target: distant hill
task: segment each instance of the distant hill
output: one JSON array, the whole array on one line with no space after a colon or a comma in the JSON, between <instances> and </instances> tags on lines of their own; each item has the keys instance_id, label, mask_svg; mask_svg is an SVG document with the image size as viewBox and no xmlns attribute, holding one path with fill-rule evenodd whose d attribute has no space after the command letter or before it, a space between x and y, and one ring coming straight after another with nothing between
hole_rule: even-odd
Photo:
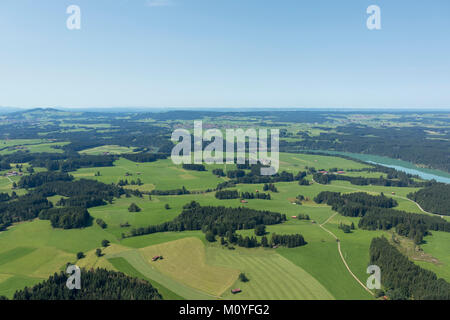
<instances>
[{"instance_id":1,"label":"distant hill","mask_svg":"<svg viewBox=\"0 0 450 320\"><path fill-rule=\"evenodd\" d=\"M0 115L8 114L21 111L23 109L12 107L0 106Z\"/></svg>"}]
</instances>

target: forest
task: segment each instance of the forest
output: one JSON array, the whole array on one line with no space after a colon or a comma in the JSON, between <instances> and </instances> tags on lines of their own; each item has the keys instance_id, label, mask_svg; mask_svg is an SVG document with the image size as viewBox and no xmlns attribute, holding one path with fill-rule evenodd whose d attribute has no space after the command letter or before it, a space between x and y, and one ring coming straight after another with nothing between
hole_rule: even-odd
<instances>
[{"instance_id":1,"label":"forest","mask_svg":"<svg viewBox=\"0 0 450 320\"><path fill-rule=\"evenodd\" d=\"M411 162L417 164L450 172L450 155L447 150L450 150L450 143L448 139L428 139L424 127L417 126L413 127L402 127L401 130L394 130L384 127L376 128L361 124L351 124L344 126L338 126L334 132L329 132L321 133L317 136L302 135L302 140L292 141L280 140L280 152L300 152L306 150L329 150L379 155Z\"/></svg>"},{"instance_id":2,"label":"forest","mask_svg":"<svg viewBox=\"0 0 450 320\"><path fill-rule=\"evenodd\" d=\"M270 200L271 198L270 194L266 193L258 192L254 193L250 192L239 192L236 190L220 190L215 193L215 197L218 199L222 200L227 199L239 199L237 198L246 199L255 199Z\"/></svg>"},{"instance_id":3,"label":"forest","mask_svg":"<svg viewBox=\"0 0 450 320\"><path fill-rule=\"evenodd\" d=\"M363 217L371 207L390 208L397 206L399 204L393 199L383 195L376 196L370 195L364 192L360 192L345 194L338 192L323 191L314 198L315 203L325 203L328 205L332 206L332 210L337 211L344 216L359 217Z\"/></svg>"},{"instance_id":4,"label":"forest","mask_svg":"<svg viewBox=\"0 0 450 320\"><path fill-rule=\"evenodd\" d=\"M420 182L416 181L411 178L404 178L399 180L389 179L384 178L381 176L378 178L354 177L337 174L328 174L316 173L313 175L314 181L315 181L321 184L329 184L330 182L335 180L348 181L352 184L357 185L377 185L381 186L404 187L423 187L432 183L430 182Z\"/></svg>"},{"instance_id":5,"label":"forest","mask_svg":"<svg viewBox=\"0 0 450 320\"><path fill-rule=\"evenodd\" d=\"M233 208L206 206L202 206L194 201L184 206L180 215L171 221L156 225L134 229L131 230L129 234L123 234L123 237L131 237L159 232L193 230L201 230L205 232L210 231L223 237L229 229L233 232L237 230L252 229L259 225L268 225L279 224L286 220L286 216L279 213L268 211L261 211L243 207Z\"/></svg>"},{"instance_id":6,"label":"forest","mask_svg":"<svg viewBox=\"0 0 450 320\"><path fill-rule=\"evenodd\" d=\"M374 207L369 209L365 215L360 220L358 226L363 229L372 230L389 230L395 227L398 234L409 238L415 241L416 244L421 244L423 241L423 237L430 234L429 230L450 232L450 223L440 217L406 212L392 209L382 208L376 208Z\"/></svg>"},{"instance_id":7,"label":"forest","mask_svg":"<svg viewBox=\"0 0 450 320\"><path fill-rule=\"evenodd\" d=\"M22 290L17 291L14 295L13 300L162 300L162 296L158 292L148 281L130 277L120 272L110 271L103 269L99 269L91 270L81 269L82 286L80 290L69 290L66 285L68 275L63 272L56 273L47 280L30 288L26 287Z\"/></svg>"},{"instance_id":8,"label":"forest","mask_svg":"<svg viewBox=\"0 0 450 320\"><path fill-rule=\"evenodd\" d=\"M373 238L370 247L370 264L379 266L381 270L381 282L388 297L393 300L450 300L450 284L442 279L438 279L434 272L426 270L415 264L402 254L385 238Z\"/></svg>"},{"instance_id":9,"label":"forest","mask_svg":"<svg viewBox=\"0 0 450 320\"><path fill-rule=\"evenodd\" d=\"M450 215L450 184L438 183L422 189L414 193L411 193L407 195L408 198L418 203L425 210L434 213L444 215Z\"/></svg>"},{"instance_id":10,"label":"forest","mask_svg":"<svg viewBox=\"0 0 450 320\"><path fill-rule=\"evenodd\" d=\"M31 220L38 217L44 220L50 220L53 227L66 229L87 227L91 222L91 217L86 209L97 206L105 205L113 200L113 198L118 198L126 192L123 188L112 185L108 185L94 180L84 179L74 181L72 176L66 173L49 171L37 173L21 177L18 184L24 188L31 188L26 195L17 196L13 192L13 196L8 199L3 196L3 201L0 202L0 228L4 229L12 223L17 222ZM55 205L65 207L63 208L53 208L53 204L46 198L56 195L62 196Z\"/></svg>"},{"instance_id":11,"label":"forest","mask_svg":"<svg viewBox=\"0 0 450 320\"><path fill-rule=\"evenodd\" d=\"M345 216L357 217L361 217L358 226L363 229L370 230L389 230L396 227L397 234L413 239L417 245L423 242L423 237L429 234L429 230L450 232L450 223L440 217L406 212L393 209L398 204L395 200L384 195L374 196L363 192L346 194L341 194L337 192L324 191L318 194L313 200L317 203L325 203L332 206L332 210L336 211Z\"/></svg>"},{"instance_id":12,"label":"forest","mask_svg":"<svg viewBox=\"0 0 450 320\"><path fill-rule=\"evenodd\" d=\"M53 208L41 211L39 214L39 219L44 220L50 220L51 224L53 228L71 229L78 228L83 228L89 226L92 220L90 215L86 209L81 207L66 207L64 208Z\"/></svg>"}]
</instances>

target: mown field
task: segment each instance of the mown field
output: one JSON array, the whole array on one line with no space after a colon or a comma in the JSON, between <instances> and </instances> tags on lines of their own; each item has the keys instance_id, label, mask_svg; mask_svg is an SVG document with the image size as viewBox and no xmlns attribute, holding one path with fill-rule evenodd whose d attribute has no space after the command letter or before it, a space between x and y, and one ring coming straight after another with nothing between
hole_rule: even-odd
<instances>
[{"instance_id":1,"label":"mown field","mask_svg":"<svg viewBox=\"0 0 450 320\"><path fill-rule=\"evenodd\" d=\"M80 154L93 155L97 155L108 154L115 155L127 153L133 153L134 148L125 147L114 145L104 145L106 146L101 146L93 148L83 150L79 152Z\"/></svg>"},{"instance_id":2,"label":"mown field","mask_svg":"<svg viewBox=\"0 0 450 320\"><path fill-rule=\"evenodd\" d=\"M95 223L85 229L67 230L53 229L48 221L37 220L16 224L0 234L0 295L11 297L15 290L34 284L63 269L68 262L84 267L102 267L119 271L151 281L167 299L373 299L350 275L339 256L336 240L318 225L323 224L341 240L341 248L348 265L364 284L368 276L366 272L369 256L369 246L373 237L389 233L357 229L346 235L338 227L340 222L358 224L358 218L349 218L336 215L329 206L316 204L312 199L322 191L383 193L396 199L400 209L411 212L422 213L416 204L403 198L409 193L418 189L374 186L356 186L344 181L334 181L329 185L300 186L297 182L276 183L278 193L270 192L272 200L249 200L246 205L237 200L216 200L214 192L174 196L146 196L115 199L112 204L88 209L91 215L104 220L108 226L104 230ZM207 243L201 231L168 232L123 239L121 235L133 228L157 224L174 219L181 211L183 206L194 200L203 205L238 207L244 205L252 209L269 210L286 214L288 221L282 224L267 227L267 233L287 234L302 233L308 244L299 248L257 249L237 248L231 251L215 243ZM205 190L227 180L211 174L212 168L235 169L235 166L207 166L207 172L189 171L172 164L170 159L149 163L137 163L121 158L111 167L80 169L73 173L77 179L86 178L113 184L125 179L140 179L144 184L138 188L143 191L176 189L184 186L190 190ZM327 170L337 168L345 170L366 168L368 165L336 157L298 154L281 154L281 169L296 173L310 167ZM450 267L448 248L442 243L450 243L446 233L433 232L422 246L423 250L439 260L438 264L421 261L418 264L435 272L448 280ZM237 185L234 189L251 192L262 191L263 184ZM12 182L5 177L0 177L0 192L10 191ZM105 238L112 244L102 249L104 256L96 257L95 252ZM291 217L307 213L313 221L300 221ZM132 214L127 210L131 203L137 204L142 210ZM292 203L299 194L307 197L301 206ZM251 280L245 283L238 281L241 271ZM231 288L241 288L243 292L237 295L231 295ZM150 260L155 255L163 255L165 259L155 262ZM77 261L76 252L85 252L86 257ZM107 152L111 145L88 153ZM244 235L254 235L254 230L238 231ZM357 173L373 177L372 172ZM127 221L132 227L121 227ZM19 177L11 177L12 181L17 181ZM57 201L57 195L49 200Z\"/></svg>"},{"instance_id":3,"label":"mown field","mask_svg":"<svg viewBox=\"0 0 450 320\"><path fill-rule=\"evenodd\" d=\"M19 151L25 151L33 153L41 153L45 152L50 153L61 153L62 150L54 147L59 147L63 146L67 144L67 142L52 142L48 140L42 139L16 139L12 140L0 140L0 155L10 154Z\"/></svg>"}]
</instances>

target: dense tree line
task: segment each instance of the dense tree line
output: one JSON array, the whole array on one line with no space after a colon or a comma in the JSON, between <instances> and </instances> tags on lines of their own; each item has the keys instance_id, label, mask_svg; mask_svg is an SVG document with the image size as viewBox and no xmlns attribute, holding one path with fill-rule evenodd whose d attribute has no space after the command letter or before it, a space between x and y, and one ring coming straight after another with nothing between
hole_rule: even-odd
<instances>
[{"instance_id":1,"label":"dense tree line","mask_svg":"<svg viewBox=\"0 0 450 320\"><path fill-rule=\"evenodd\" d=\"M184 164L183 163L182 168L186 170L199 171L206 171L206 169L204 165L202 164Z\"/></svg>"},{"instance_id":2,"label":"dense tree line","mask_svg":"<svg viewBox=\"0 0 450 320\"><path fill-rule=\"evenodd\" d=\"M424 210L438 214L445 215L450 215L450 184L438 183L420 190L414 193L410 193L407 197L412 200L418 203Z\"/></svg>"},{"instance_id":3,"label":"dense tree line","mask_svg":"<svg viewBox=\"0 0 450 320\"><path fill-rule=\"evenodd\" d=\"M378 178L354 177L336 174L329 174L315 173L313 176L315 182L322 184L328 184L332 181L337 180L344 181L348 181L352 184L357 185L374 185L396 187L422 187L430 184L430 182L422 182L416 181L411 178L406 178L398 180L391 179L387 179L381 176Z\"/></svg>"},{"instance_id":4,"label":"dense tree line","mask_svg":"<svg viewBox=\"0 0 450 320\"><path fill-rule=\"evenodd\" d=\"M49 279L30 288L27 287L22 290L17 291L14 295L13 300L162 300L162 296L158 292L148 281L130 277L122 273L103 269L89 270L81 269L81 276L82 282L81 289L69 290L66 285L68 275L63 272L49 277Z\"/></svg>"},{"instance_id":5,"label":"dense tree line","mask_svg":"<svg viewBox=\"0 0 450 320\"><path fill-rule=\"evenodd\" d=\"M177 217L171 221L160 224L136 229L132 229L128 235L123 236L130 237L160 232L192 230L201 230L205 232L210 231L221 236L225 235L226 232L230 230L252 229L261 224L268 225L279 224L286 220L286 216L278 213L267 211L260 211L243 207L237 208L216 207L208 206L201 206L196 201L184 206L182 213Z\"/></svg>"},{"instance_id":6,"label":"dense tree line","mask_svg":"<svg viewBox=\"0 0 450 320\"><path fill-rule=\"evenodd\" d=\"M32 191L34 193L39 194L45 197L60 195L67 198L61 198L57 203L57 205L71 207L81 207L88 208L107 204L107 203L112 201L113 198L118 198L125 193L124 189L111 184L105 184L94 180L86 179L80 179L82 180L70 181L60 181L50 182L39 187Z\"/></svg>"},{"instance_id":7,"label":"dense tree line","mask_svg":"<svg viewBox=\"0 0 450 320\"><path fill-rule=\"evenodd\" d=\"M284 235L280 235L273 233L271 237L270 244L272 247L275 246L285 246L289 248L291 248L301 246L307 244L304 238L301 234Z\"/></svg>"},{"instance_id":8,"label":"dense tree line","mask_svg":"<svg viewBox=\"0 0 450 320\"><path fill-rule=\"evenodd\" d=\"M439 279L434 272L422 268L411 261L397 250L385 237L373 239L370 246L370 264L380 266L382 277L382 284L389 298L393 300L407 300L411 299L418 300L450 300L450 284L443 279Z\"/></svg>"},{"instance_id":9,"label":"dense tree line","mask_svg":"<svg viewBox=\"0 0 450 320\"><path fill-rule=\"evenodd\" d=\"M188 194L192 193L183 186L181 189L167 190L153 190L149 193L152 195L158 195L162 196L173 195L181 195Z\"/></svg>"},{"instance_id":10,"label":"dense tree line","mask_svg":"<svg viewBox=\"0 0 450 320\"><path fill-rule=\"evenodd\" d=\"M27 194L19 197L17 199L6 202L0 202L0 224L5 225L17 222L35 219L39 214L42 210L49 209L53 206L47 199L39 195L33 194Z\"/></svg>"},{"instance_id":11,"label":"dense tree line","mask_svg":"<svg viewBox=\"0 0 450 320\"><path fill-rule=\"evenodd\" d=\"M220 190L215 193L215 197L218 199L224 200L229 199L238 199L240 196L239 192L236 190Z\"/></svg>"},{"instance_id":12,"label":"dense tree line","mask_svg":"<svg viewBox=\"0 0 450 320\"><path fill-rule=\"evenodd\" d=\"M315 203L325 203L328 205L332 206L332 210L337 211L344 216L359 217L364 216L369 209L373 207L390 208L397 206L399 204L394 199L387 197L382 194L378 196L374 196L364 192L351 193L347 194L342 194L338 192L323 191L314 198Z\"/></svg>"},{"instance_id":13,"label":"dense tree line","mask_svg":"<svg viewBox=\"0 0 450 320\"><path fill-rule=\"evenodd\" d=\"M261 184L266 183L285 182L289 182L294 181L294 177L292 173L284 171L275 174L270 176L266 176L260 175L260 171L257 171L256 173L252 171L244 176L236 178L236 182L242 184Z\"/></svg>"},{"instance_id":14,"label":"dense tree line","mask_svg":"<svg viewBox=\"0 0 450 320\"><path fill-rule=\"evenodd\" d=\"M263 193L257 192L258 193L246 192L239 192L236 190L220 190L215 193L215 197L222 200L229 199L239 199L237 198L246 199L255 199L270 200L271 198L270 194Z\"/></svg>"},{"instance_id":15,"label":"dense tree line","mask_svg":"<svg viewBox=\"0 0 450 320\"><path fill-rule=\"evenodd\" d=\"M161 159L166 159L168 156L168 154L162 153L137 153L135 154L121 154L121 158L122 157L131 161L136 162L143 163L154 162Z\"/></svg>"},{"instance_id":16,"label":"dense tree line","mask_svg":"<svg viewBox=\"0 0 450 320\"><path fill-rule=\"evenodd\" d=\"M250 165L249 167L251 168L250 172L246 173L246 171L238 169L239 170L233 170L227 171L227 177L233 180L237 184L265 184L279 182L287 182L294 181L294 174L284 171L280 173L276 173L275 175L267 176L261 175L261 168L264 167L260 164L256 165Z\"/></svg>"},{"instance_id":17,"label":"dense tree line","mask_svg":"<svg viewBox=\"0 0 450 320\"><path fill-rule=\"evenodd\" d=\"M18 183L18 188L34 188L42 185L46 183L57 181L73 181L74 177L66 173L60 172L54 172L46 171L32 174L27 176L22 176Z\"/></svg>"},{"instance_id":18,"label":"dense tree line","mask_svg":"<svg viewBox=\"0 0 450 320\"><path fill-rule=\"evenodd\" d=\"M35 164L42 164L41 167L45 167L45 163L50 160L59 160L66 159L67 155L59 153L33 153L21 151L18 151L11 154L4 155L0 155L0 162L11 164L10 163L22 164L25 163L29 163L34 166L39 166Z\"/></svg>"},{"instance_id":19,"label":"dense tree line","mask_svg":"<svg viewBox=\"0 0 450 320\"><path fill-rule=\"evenodd\" d=\"M440 217L421 214L410 213L393 209L381 208L373 208L375 207L369 209L366 213L360 220L358 226L363 229L370 230L389 230L395 227L398 234L409 238L415 241L416 244L420 244L423 240L423 237L430 233L428 231L439 231L450 232L450 223Z\"/></svg>"},{"instance_id":20,"label":"dense tree line","mask_svg":"<svg viewBox=\"0 0 450 320\"><path fill-rule=\"evenodd\" d=\"M317 195L314 200L318 203L326 203L332 206L332 209L345 216L358 217L362 217L359 222L358 226L363 229L370 230L389 230L395 227L397 233L413 240L418 244L423 241L423 237L429 234L429 230L450 232L450 223L440 217L421 214L410 213L393 209L392 208L397 205L396 201L383 195L373 196L362 192L358 193L343 194L325 191Z\"/></svg>"},{"instance_id":21,"label":"dense tree line","mask_svg":"<svg viewBox=\"0 0 450 320\"><path fill-rule=\"evenodd\" d=\"M253 236L246 236L238 235L232 231L228 231L225 236L221 236L221 244L232 248L230 245L236 245L240 247L249 248L263 247L268 248L275 248L281 246L292 248L302 246L307 244L304 238L301 234L281 235L274 233L270 236L270 241L265 234L258 233L256 227L254 232L258 235L262 235L261 242L258 241L257 237ZM208 231L206 235L207 240L211 242L215 241L215 237L214 232Z\"/></svg>"},{"instance_id":22,"label":"dense tree line","mask_svg":"<svg viewBox=\"0 0 450 320\"><path fill-rule=\"evenodd\" d=\"M64 159L53 160L46 158L40 158L30 161L30 164L36 167L43 167L50 171L55 171L59 170L65 172L74 171L81 168L94 167L108 167L113 166L114 161L117 159L115 156L105 155L85 155L72 154L68 155L65 155Z\"/></svg>"},{"instance_id":23,"label":"dense tree line","mask_svg":"<svg viewBox=\"0 0 450 320\"><path fill-rule=\"evenodd\" d=\"M269 193L255 192L257 193L247 192L241 192L240 197L243 199L256 199L267 200L271 200L271 196Z\"/></svg>"},{"instance_id":24,"label":"dense tree line","mask_svg":"<svg viewBox=\"0 0 450 320\"><path fill-rule=\"evenodd\" d=\"M83 228L89 226L91 223L91 216L85 208L79 207L66 207L64 208L53 208L46 210L40 211L39 218L42 220L50 220L52 227L55 228L69 229L78 228Z\"/></svg>"}]
</instances>

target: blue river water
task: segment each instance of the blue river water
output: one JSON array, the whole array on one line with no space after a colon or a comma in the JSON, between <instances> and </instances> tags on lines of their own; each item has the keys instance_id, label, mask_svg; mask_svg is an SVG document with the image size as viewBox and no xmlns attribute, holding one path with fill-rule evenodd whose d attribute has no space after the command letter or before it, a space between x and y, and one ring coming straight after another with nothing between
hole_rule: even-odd
<instances>
[{"instance_id":1,"label":"blue river water","mask_svg":"<svg viewBox=\"0 0 450 320\"><path fill-rule=\"evenodd\" d=\"M319 152L330 154L334 154L347 156L356 159L369 163L382 165L388 167L411 174L416 175L423 179L428 180L436 180L436 181L450 184L450 174L443 171L419 167L411 163L404 161L380 156L365 154L350 153L346 152L328 151L324 151L320 150Z\"/></svg>"}]
</instances>

